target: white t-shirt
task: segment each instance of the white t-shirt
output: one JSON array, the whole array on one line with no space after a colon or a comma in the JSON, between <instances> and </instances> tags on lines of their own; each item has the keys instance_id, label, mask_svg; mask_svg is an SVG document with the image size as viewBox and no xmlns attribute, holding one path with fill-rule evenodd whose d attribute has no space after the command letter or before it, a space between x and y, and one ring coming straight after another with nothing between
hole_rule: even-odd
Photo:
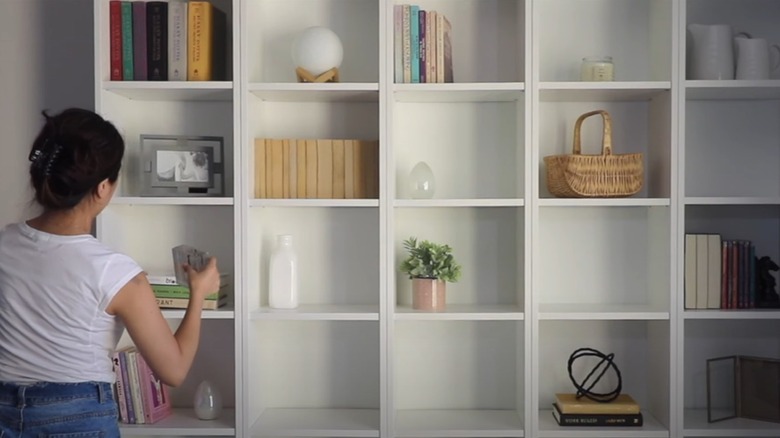
<instances>
[{"instance_id":1,"label":"white t-shirt","mask_svg":"<svg viewBox=\"0 0 780 438\"><path fill-rule=\"evenodd\" d=\"M23 223L7 225L0 233L0 380L24 383L39 381L70 382L94 381L115 382L111 356L124 328L120 319L104 311L117 292L143 269L129 257L111 250L91 235L62 236L39 231Z\"/></svg>"}]
</instances>

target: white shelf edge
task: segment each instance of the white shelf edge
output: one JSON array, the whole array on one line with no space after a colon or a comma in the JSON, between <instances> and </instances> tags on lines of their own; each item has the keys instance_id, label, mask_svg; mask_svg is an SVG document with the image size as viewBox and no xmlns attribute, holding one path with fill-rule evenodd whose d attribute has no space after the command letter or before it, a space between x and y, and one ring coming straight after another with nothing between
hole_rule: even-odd
<instances>
[{"instance_id":1,"label":"white shelf edge","mask_svg":"<svg viewBox=\"0 0 780 438\"><path fill-rule=\"evenodd\" d=\"M780 197L687 197L683 200L686 205L780 205Z\"/></svg>"},{"instance_id":2,"label":"white shelf edge","mask_svg":"<svg viewBox=\"0 0 780 438\"><path fill-rule=\"evenodd\" d=\"M362 305L302 305L295 309L273 309L268 307L264 307L250 312L250 320L256 321L265 320L297 320L301 321L320 320L344 320L367 321L379 321L379 315L378 306Z\"/></svg>"},{"instance_id":3,"label":"white shelf edge","mask_svg":"<svg viewBox=\"0 0 780 438\"><path fill-rule=\"evenodd\" d=\"M724 320L728 319L751 320L774 319L780 319L780 309L702 309L698 310L694 309L687 309L682 313L685 320L699 320L703 319L714 320Z\"/></svg>"},{"instance_id":4,"label":"white shelf edge","mask_svg":"<svg viewBox=\"0 0 780 438\"><path fill-rule=\"evenodd\" d=\"M172 415L153 424L141 425L119 423L120 431L122 436L235 436L236 432L235 425L235 410L231 408L223 410L219 419L207 421L201 420L196 417L193 409L179 408L173 410Z\"/></svg>"},{"instance_id":5,"label":"white shelf edge","mask_svg":"<svg viewBox=\"0 0 780 438\"><path fill-rule=\"evenodd\" d=\"M606 81L602 82L594 81L540 81L539 86L540 90L660 90L671 90L671 81Z\"/></svg>"},{"instance_id":6,"label":"white shelf edge","mask_svg":"<svg viewBox=\"0 0 780 438\"><path fill-rule=\"evenodd\" d=\"M466 83L393 83L391 86L393 92L448 92L471 91L525 91L525 82L468 82Z\"/></svg>"},{"instance_id":7,"label":"white shelf edge","mask_svg":"<svg viewBox=\"0 0 780 438\"><path fill-rule=\"evenodd\" d=\"M379 409L327 409L305 408L300 409L290 408L271 408L265 410L250 428L250 436L259 437L330 437L334 436L350 438L379 438Z\"/></svg>"},{"instance_id":8,"label":"white shelf edge","mask_svg":"<svg viewBox=\"0 0 780 438\"><path fill-rule=\"evenodd\" d=\"M224 205L228 206L234 204L234 198L230 197L143 197L121 196L117 196L111 199L111 205L190 205L194 206L203 205Z\"/></svg>"},{"instance_id":9,"label":"white shelf edge","mask_svg":"<svg viewBox=\"0 0 780 438\"><path fill-rule=\"evenodd\" d=\"M399 321L410 320L420 321L433 320L448 320L452 321L456 320L467 321L490 320L495 321L523 321L526 315L521 311L503 311L499 310L493 311L481 311L476 308L472 311L445 311L433 312L415 311L408 308L395 311L394 319Z\"/></svg>"},{"instance_id":10,"label":"white shelf edge","mask_svg":"<svg viewBox=\"0 0 780 438\"><path fill-rule=\"evenodd\" d=\"M671 202L670 198L574 198L570 199L554 198L540 198L537 204L541 207L641 207L664 206L670 206Z\"/></svg>"},{"instance_id":11,"label":"white shelf edge","mask_svg":"<svg viewBox=\"0 0 780 438\"><path fill-rule=\"evenodd\" d=\"M317 91L334 92L354 91L379 92L379 84L376 82L349 82L327 83L308 83L286 82L250 82L247 87L248 91L253 93L271 91L292 91L305 93Z\"/></svg>"},{"instance_id":12,"label":"white shelf edge","mask_svg":"<svg viewBox=\"0 0 780 438\"><path fill-rule=\"evenodd\" d=\"M687 437L761 437L780 436L780 424L755 420L740 418L736 418L714 423L707 423L706 409L684 409L684 435Z\"/></svg>"},{"instance_id":13,"label":"white shelf edge","mask_svg":"<svg viewBox=\"0 0 780 438\"><path fill-rule=\"evenodd\" d=\"M231 90L233 87L233 81L103 81L103 89L107 91L126 90Z\"/></svg>"},{"instance_id":14,"label":"white shelf edge","mask_svg":"<svg viewBox=\"0 0 780 438\"><path fill-rule=\"evenodd\" d=\"M638 321L657 320L670 320L670 312L578 312L539 312L539 320L578 321L595 321L618 320L634 320Z\"/></svg>"},{"instance_id":15,"label":"white shelf edge","mask_svg":"<svg viewBox=\"0 0 780 438\"><path fill-rule=\"evenodd\" d=\"M398 409L396 415L395 436L399 438L457 438L480 437L524 437L524 425L518 413L514 410L478 409Z\"/></svg>"},{"instance_id":16,"label":"white shelf edge","mask_svg":"<svg viewBox=\"0 0 780 438\"><path fill-rule=\"evenodd\" d=\"M214 309L203 309L201 319L235 319L235 313L232 308ZM161 309L164 317L168 319L182 319L185 314L185 309Z\"/></svg>"},{"instance_id":17,"label":"white shelf edge","mask_svg":"<svg viewBox=\"0 0 780 438\"><path fill-rule=\"evenodd\" d=\"M485 198L482 199L398 199L393 202L394 207L403 208L423 208L446 207L521 207L525 205L524 199L510 198Z\"/></svg>"},{"instance_id":18,"label":"white shelf edge","mask_svg":"<svg viewBox=\"0 0 780 438\"><path fill-rule=\"evenodd\" d=\"M276 207L363 207L370 208L379 206L379 201L376 199L250 199L249 206L253 208Z\"/></svg>"}]
</instances>

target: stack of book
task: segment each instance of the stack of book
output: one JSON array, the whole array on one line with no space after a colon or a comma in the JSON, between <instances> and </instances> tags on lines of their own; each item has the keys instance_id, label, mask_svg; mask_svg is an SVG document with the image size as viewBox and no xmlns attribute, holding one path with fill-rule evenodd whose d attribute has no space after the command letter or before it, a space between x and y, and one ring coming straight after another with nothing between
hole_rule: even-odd
<instances>
[{"instance_id":1,"label":"stack of book","mask_svg":"<svg viewBox=\"0 0 780 438\"><path fill-rule=\"evenodd\" d=\"M161 382L148 365L141 354L133 346L114 352L113 357L113 362L116 379L114 386L114 394L119 410L119 420L124 423L133 424L152 424L172 414L172 407L167 386Z\"/></svg>"},{"instance_id":2,"label":"stack of book","mask_svg":"<svg viewBox=\"0 0 780 438\"><path fill-rule=\"evenodd\" d=\"M620 427L631 426L643 426L643 417L639 406L630 395L620 394L615 400L605 403L597 402L584 397L577 398L575 394L556 394L556 400L553 404L553 416L560 426L590 426L603 427L616 426Z\"/></svg>"},{"instance_id":3,"label":"stack of book","mask_svg":"<svg viewBox=\"0 0 780 438\"><path fill-rule=\"evenodd\" d=\"M170 309L186 309L189 303L190 297L190 291L187 285L178 284L174 274L168 275L147 275L148 279L153 291L159 307ZM226 305L228 300L227 291L227 275L223 273L221 276L220 290L207 295L203 303L202 309L207 310L214 310Z\"/></svg>"}]
</instances>

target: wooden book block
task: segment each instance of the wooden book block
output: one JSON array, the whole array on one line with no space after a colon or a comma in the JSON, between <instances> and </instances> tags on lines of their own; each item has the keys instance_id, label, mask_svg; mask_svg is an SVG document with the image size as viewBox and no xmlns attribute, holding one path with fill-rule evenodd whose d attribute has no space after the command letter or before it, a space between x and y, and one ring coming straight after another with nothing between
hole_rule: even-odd
<instances>
[{"instance_id":1,"label":"wooden book block","mask_svg":"<svg viewBox=\"0 0 780 438\"><path fill-rule=\"evenodd\" d=\"M265 139L255 139L254 148L254 195L255 198L266 198L267 194L266 193L266 160Z\"/></svg>"},{"instance_id":2,"label":"wooden book block","mask_svg":"<svg viewBox=\"0 0 780 438\"><path fill-rule=\"evenodd\" d=\"M355 198L355 187L354 178L355 174L354 169L354 140L344 140L344 148L345 188L345 199L351 199Z\"/></svg>"},{"instance_id":3,"label":"wooden book block","mask_svg":"<svg viewBox=\"0 0 780 438\"><path fill-rule=\"evenodd\" d=\"M317 198L318 172L318 158L317 141L312 139L308 140L305 140L306 144L306 198Z\"/></svg>"},{"instance_id":4,"label":"wooden book block","mask_svg":"<svg viewBox=\"0 0 780 438\"><path fill-rule=\"evenodd\" d=\"M307 175L306 144L306 140L296 140L297 160L297 198L306 198L307 182Z\"/></svg>"},{"instance_id":5,"label":"wooden book block","mask_svg":"<svg viewBox=\"0 0 780 438\"><path fill-rule=\"evenodd\" d=\"M275 199L283 198L284 189L283 185L284 177L284 171L283 167L284 163L284 149L283 140L279 139L272 139L271 144L272 154L271 158L272 164L272 175L271 198L277 198Z\"/></svg>"},{"instance_id":6,"label":"wooden book block","mask_svg":"<svg viewBox=\"0 0 780 438\"><path fill-rule=\"evenodd\" d=\"M283 172L282 181L282 198L286 199L290 198L290 151L290 142L287 138L281 141L283 145L282 156L282 168Z\"/></svg>"},{"instance_id":7,"label":"wooden book block","mask_svg":"<svg viewBox=\"0 0 780 438\"><path fill-rule=\"evenodd\" d=\"M332 153L333 151L333 190L332 197L335 199L345 199L345 152L344 148L345 140L333 140Z\"/></svg>"},{"instance_id":8,"label":"wooden book block","mask_svg":"<svg viewBox=\"0 0 780 438\"><path fill-rule=\"evenodd\" d=\"M293 199L298 197L297 186L297 140L289 140L289 148L288 152L289 156L289 165L288 169L289 181L289 198L293 198Z\"/></svg>"},{"instance_id":9,"label":"wooden book block","mask_svg":"<svg viewBox=\"0 0 780 438\"><path fill-rule=\"evenodd\" d=\"M317 140L317 197L323 199L329 199L333 197L333 141L328 139Z\"/></svg>"}]
</instances>

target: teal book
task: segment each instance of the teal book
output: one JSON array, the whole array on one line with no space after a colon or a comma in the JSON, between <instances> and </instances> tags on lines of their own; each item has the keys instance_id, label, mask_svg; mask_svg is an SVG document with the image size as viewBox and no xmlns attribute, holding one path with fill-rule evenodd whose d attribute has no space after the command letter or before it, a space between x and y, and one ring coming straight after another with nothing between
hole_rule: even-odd
<instances>
[{"instance_id":1,"label":"teal book","mask_svg":"<svg viewBox=\"0 0 780 438\"><path fill-rule=\"evenodd\" d=\"M133 43L133 13L131 1L121 1L121 7L122 15L121 19L122 29L122 48L123 54L122 58L123 64L123 80L134 80Z\"/></svg>"}]
</instances>

